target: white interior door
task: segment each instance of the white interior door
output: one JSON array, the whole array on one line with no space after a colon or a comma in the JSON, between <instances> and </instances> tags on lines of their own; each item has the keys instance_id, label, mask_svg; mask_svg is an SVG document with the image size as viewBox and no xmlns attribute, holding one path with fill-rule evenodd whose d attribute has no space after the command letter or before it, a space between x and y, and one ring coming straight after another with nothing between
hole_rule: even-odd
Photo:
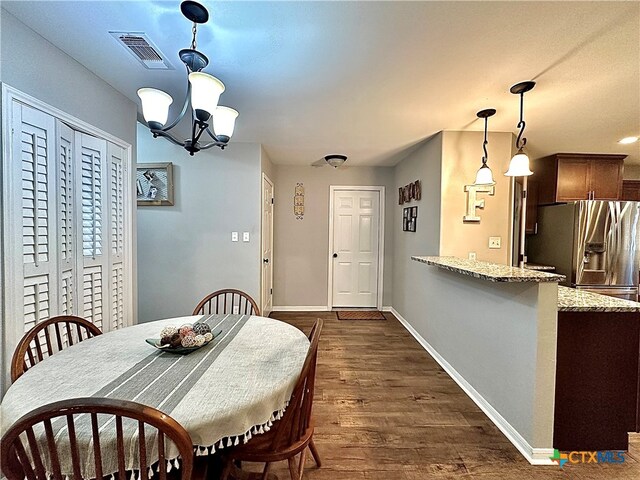
<instances>
[{"instance_id":1,"label":"white interior door","mask_svg":"<svg viewBox=\"0 0 640 480\"><path fill-rule=\"evenodd\" d=\"M378 294L379 259L380 191L368 190L335 190L333 196L333 219L332 260L333 264L332 293L332 307L376 307Z\"/></svg>"},{"instance_id":2,"label":"white interior door","mask_svg":"<svg viewBox=\"0 0 640 480\"><path fill-rule=\"evenodd\" d=\"M273 300L273 254L273 209L274 189L273 184L266 175L263 175L262 188L262 229L261 233L262 243L261 249L262 255L261 309L264 316L268 316L272 310Z\"/></svg>"}]
</instances>

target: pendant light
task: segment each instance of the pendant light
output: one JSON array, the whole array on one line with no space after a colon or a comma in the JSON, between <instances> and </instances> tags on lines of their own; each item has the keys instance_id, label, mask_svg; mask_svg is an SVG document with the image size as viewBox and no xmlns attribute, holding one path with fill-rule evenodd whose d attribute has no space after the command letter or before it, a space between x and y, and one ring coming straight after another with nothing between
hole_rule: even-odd
<instances>
[{"instance_id":1,"label":"pendant light","mask_svg":"<svg viewBox=\"0 0 640 480\"><path fill-rule=\"evenodd\" d=\"M482 158L482 164L477 172L474 184L477 185L495 185L495 181L491 169L487 166L488 156L487 146L488 144L487 134L488 130L488 118L492 116L496 113L496 109L485 109L477 112L477 118L484 118L484 136L483 147L484 155Z\"/></svg>"},{"instance_id":2,"label":"pendant light","mask_svg":"<svg viewBox=\"0 0 640 480\"><path fill-rule=\"evenodd\" d=\"M523 117L524 109L524 94L534 88L536 82L530 81L525 81L512 86L510 90L512 94L520 95L520 120L517 126L520 130L516 140L516 144L517 152L511 160L508 171L504 175L514 177L523 176L528 176L533 174L529 166L529 158L523 150L528 139L522 137L525 127L525 122Z\"/></svg>"}]
</instances>

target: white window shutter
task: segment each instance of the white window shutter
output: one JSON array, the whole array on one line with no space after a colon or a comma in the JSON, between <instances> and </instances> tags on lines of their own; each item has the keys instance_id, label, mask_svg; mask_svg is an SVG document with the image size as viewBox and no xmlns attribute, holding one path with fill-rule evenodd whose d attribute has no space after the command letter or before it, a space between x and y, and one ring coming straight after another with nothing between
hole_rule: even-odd
<instances>
[{"instance_id":1,"label":"white window shutter","mask_svg":"<svg viewBox=\"0 0 640 480\"><path fill-rule=\"evenodd\" d=\"M74 156L75 151L74 140L74 130L59 120L56 120L56 127L57 143L56 147L58 182L58 245L59 289L58 293L59 313L63 315L78 315L77 268L76 241L76 208L74 175L76 162Z\"/></svg>"},{"instance_id":2,"label":"white window shutter","mask_svg":"<svg viewBox=\"0 0 640 480\"><path fill-rule=\"evenodd\" d=\"M110 295L111 303L110 307L111 329L116 329L126 327L125 294L126 290L124 270L125 260L125 239L126 233L125 202L126 198L125 194L127 185L125 173L126 169L124 149L109 142L108 149L109 187L109 228L111 233L110 244Z\"/></svg>"}]
</instances>

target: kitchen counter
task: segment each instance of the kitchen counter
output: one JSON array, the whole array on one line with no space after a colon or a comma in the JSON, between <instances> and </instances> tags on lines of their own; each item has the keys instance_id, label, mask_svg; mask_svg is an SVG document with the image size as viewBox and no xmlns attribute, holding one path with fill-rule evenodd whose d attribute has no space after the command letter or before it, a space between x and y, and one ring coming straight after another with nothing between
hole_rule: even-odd
<instances>
[{"instance_id":1,"label":"kitchen counter","mask_svg":"<svg viewBox=\"0 0 640 480\"><path fill-rule=\"evenodd\" d=\"M439 267L440 268L464 275L493 282L502 282L517 283L528 282L532 283L553 282L562 282L567 278L562 275L547 273L541 271L491 263L465 259L457 257L423 256L411 256L412 260Z\"/></svg>"},{"instance_id":2,"label":"kitchen counter","mask_svg":"<svg viewBox=\"0 0 640 480\"><path fill-rule=\"evenodd\" d=\"M608 296L568 287L558 286L558 312L640 312L640 303Z\"/></svg>"},{"instance_id":3,"label":"kitchen counter","mask_svg":"<svg viewBox=\"0 0 640 480\"><path fill-rule=\"evenodd\" d=\"M543 265L532 263L526 263L524 268L531 270L543 271L554 272L556 269L556 267L548 265Z\"/></svg>"}]
</instances>

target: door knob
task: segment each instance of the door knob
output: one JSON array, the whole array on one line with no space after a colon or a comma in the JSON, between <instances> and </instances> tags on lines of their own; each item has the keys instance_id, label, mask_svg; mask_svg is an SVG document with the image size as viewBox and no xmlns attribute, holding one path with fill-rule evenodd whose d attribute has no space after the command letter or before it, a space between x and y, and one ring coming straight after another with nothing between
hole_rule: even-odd
<instances>
[{"instance_id":1,"label":"door knob","mask_svg":"<svg viewBox=\"0 0 640 480\"><path fill-rule=\"evenodd\" d=\"M337 258L338 256L338 254L337 253L333 253L333 258Z\"/></svg>"},{"instance_id":2,"label":"door knob","mask_svg":"<svg viewBox=\"0 0 640 480\"><path fill-rule=\"evenodd\" d=\"M264 258L263 261L263 263L267 264L269 263L269 259L268 258Z\"/></svg>"}]
</instances>

